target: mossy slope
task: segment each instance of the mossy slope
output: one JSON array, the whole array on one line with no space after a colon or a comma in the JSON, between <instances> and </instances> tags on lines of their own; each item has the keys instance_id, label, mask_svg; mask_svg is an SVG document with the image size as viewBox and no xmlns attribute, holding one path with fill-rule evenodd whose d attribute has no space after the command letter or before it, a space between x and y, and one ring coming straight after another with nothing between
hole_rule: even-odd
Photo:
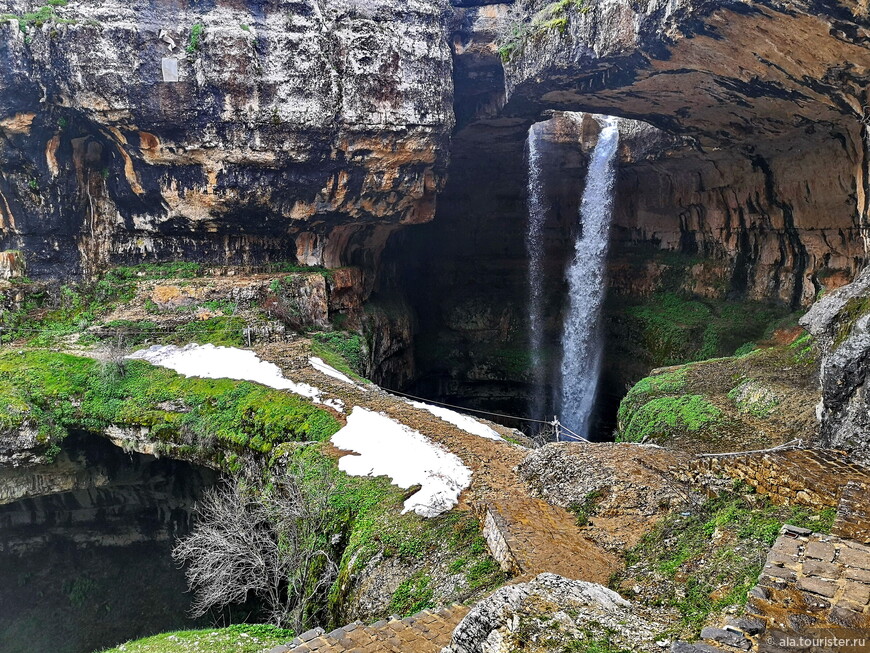
<instances>
[{"instance_id":1,"label":"mossy slope","mask_svg":"<svg viewBox=\"0 0 870 653\"><path fill-rule=\"evenodd\" d=\"M617 439L621 441L657 443L698 453L768 448L799 438L808 439L816 430L813 408L818 401L816 352L807 334L788 344L753 350L743 355L707 360L654 371L631 388L619 406Z\"/></svg>"}]
</instances>

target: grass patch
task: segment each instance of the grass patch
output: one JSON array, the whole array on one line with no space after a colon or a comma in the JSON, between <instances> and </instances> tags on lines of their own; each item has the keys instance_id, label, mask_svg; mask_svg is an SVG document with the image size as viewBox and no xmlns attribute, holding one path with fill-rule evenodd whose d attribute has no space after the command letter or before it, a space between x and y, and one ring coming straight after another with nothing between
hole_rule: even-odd
<instances>
[{"instance_id":1,"label":"grass patch","mask_svg":"<svg viewBox=\"0 0 870 653\"><path fill-rule=\"evenodd\" d=\"M405 616L411 615L426 609L434 607L434 591L431 587L431 578L424 574L419 574L402 582L392 596L389 606L390 613Z\"/></svg>"},{"instance_id":2,"label":"grass patch","mask_svg":"<svg viewBox=\"0 0 870 653\"><path fill-rule=\"evenodd\" d=\"M338 576L329 593L328 602L332 622L338 625L348 620L342 611L355 576L377 556L401 562L394 569L404 569L408 575L393 602L390 612L410 613L418 611L435 596L427 596L430 585L422 579L430 578L437 574L454 574L466 568L466 588L451 598L456 600L492 589L502 584L507 577L490 556L480 532L478 520L469 512L452 511L434 518L423 518L412 512L401 514L406 493L383 477L350 477L338 471L335 461L324 455L319 447L294 448L287 445L276 448L274 455L289 454L305 476L315 481L322 479L324 471L332 476L333 488L329 497L331 533L345 533Z\"/></svg>"},{"instance_id":3,"label":"grass patch","mask_svg":"<svg viewBox=\"0 0 870 653\"><path fill-rule=\"evenodd\" d=\"M362 336L356 333L337 331L315 333L312 337L312 353L320 358L333 367L360 382L368 382L360 375L364 373L364 363L365 359Z\"/></svg>"},{"instance_id":4,"label":"grass patch","mask_svg":"<svg viewBox=\"0 0 870 653\"><path fill-rule=\"evenodd\" d=\"M49 351L7 351L0 353L0 372L6 382L0 395L0 423L18 427L28 419L38 425L40 438L47 442L61 439L69 428L99 432L112 424L148 427L154 441L190 447L201 452L212 451L231 466L233 452L251 451L267 453L280 443L301 440L325 440L340 428L338 421L329 413L293 395L251 383L220 379L188 378L141 361L127 361L121 366Z\"/></svg>"},{"instance_id":5,"label":"grass patch","mask_svg":"<svg viewBox=\"0 0 870 653\"><path fill-rule=\"evenodd\" d=\"M115 648L106 649L105 653L180 653L208 651L210 653L260 653L264 650L289 642L296 635L293 631L268 625L240 624L222 628L169 632L129 642Z\"/></svg>"},{"instance_id":6,"label":"grass patch","mask_svg":"<svg viewBox=\"0 0 870 653\"><path fill-rule=\"evenodd\" d=\"M568 506L568 510L574 514L577 525L582 527L588 525L590 518L595 514L597 507L603 496L601 490L593 490L586 494L581 502L572 504Z\"/></svg>"},{"instance_id":7,"label":"grass patch","mask_svg":"<svg viewBox=\"0 0 870 653\"><path fill-rule=\"evenodd\" d=\"M617 437L618 442L645 442L660 436L671 436L675 433L695 433L722 424L724 420L723 412L702 395L681 395L660 397L651 400L629 414Z\"/></svg>"},{"instance_id":8,"label":"grass patch","mask_svg":"<svg viewBox=\"0 0 870 653\"><path fill-rule=\"evenodd\" d=\"M633 593L631 589L642 577L655 588L657 595L654 604L678 609L686 633L696 636L712 614L729 607L745 605L748 591L756 584L768 550L777 537L783 524L788 523L825 533L830 532L836 513L834 508L815 513L805 508L775 506L765 497L751 493L745 485L735 484L735 490L722 493L680 513L672 513L665 518L633 548L626 553L627 570L616 576L610 584L628 595Z\"/></svg>"}]
</instances>

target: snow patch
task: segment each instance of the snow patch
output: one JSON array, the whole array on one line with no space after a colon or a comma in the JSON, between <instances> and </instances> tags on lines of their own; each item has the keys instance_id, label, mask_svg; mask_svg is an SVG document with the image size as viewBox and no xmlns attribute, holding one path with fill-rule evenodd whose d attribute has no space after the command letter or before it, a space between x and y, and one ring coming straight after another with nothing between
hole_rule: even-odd
<instances>
[{"instance_id":1,"label":"snow patch","mask_svg":"<svg viewBox=\"0 0 870 653\"><path fill-rule=\"evenodd\" d=\"M309 363L318 371L326 375L352 385L356 384L351 378L337 370L323 361L320 357L309 357Z\"/></svg>"},{"instance_id":2,"label":"snow patch","mask_svg":"<svg viewBox=\"0 0 870 653\"><path fill-rule=\"evenodd\" d=\"M254 382L281 390L286 390L319 403L323 403L321 392L318 388L304 383L297 383L285 378L277 365L260 359L253 351L207 344L203 345L192 343L181 347L170 345L163 346L157 345L130 354L127 358L142 360L155 365L171 369L184 376L216 379L223 378Z\"/></svg>"},{"instance_id":3,"label":"snow patch","mask_svg":"<svg viewBox=\"0 0 870 653\"><path fill-rule=\"evenodd\" d=\"M359 476L389 476L397 487L406 489L419 484L422 488L405 501L403 513L412 510L423 517L434 517L457 505L459 494L470 485L472 473L458 457L414 430L381 413L354 406L345 426L331 437L331 441L336 447L359 454L344 456L339 461L339 469L350 475Z\"/></svg>"},{"instance_id":4,"label":"snow patch","mask_svg":"<svg viewBox=\"0 0 870 653\"><path fill-rule=\"evenodd\" d=\"M474 418L443 407L436 406L421 402L415 401L409 401L410 404L416 408L425 410L444 421L449 423L468 433L482 437L495 440L503 440L498 432Z\"/></svg>"}]
</instances>

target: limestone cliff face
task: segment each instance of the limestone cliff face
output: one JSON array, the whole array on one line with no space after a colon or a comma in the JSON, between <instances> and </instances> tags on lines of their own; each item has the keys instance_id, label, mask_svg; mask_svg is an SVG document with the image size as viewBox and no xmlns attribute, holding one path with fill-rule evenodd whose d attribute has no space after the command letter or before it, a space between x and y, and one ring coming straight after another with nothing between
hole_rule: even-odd
<instances>
[{"instance_id":1,"label":"limestone cliff face","mask_svg":"<svg viewBox=\"0 0 870 653\"><path fill-rule=\"evenodd\" d=\"M535 117L542 109L585 110L637 118L688 138L688 147L662 164L624 176L619 195L630 198L617 220L616 239L651 242L659 248L690 250L727 262L733 288L755 299L774 298L797 305L808 305L821 287L820 271L852 276L865 255L863 237L868 218L865 132L864 119L870 55L865 42L868 21L866 4L851 2L812 3L718 2L696 0L628 2L603 0L557 14L558 26L548 26L541 17L520 16L512 19L527 30L525 37L516 41L505 65L506 115Z\"/></svg>"},{"instance_id":2,"label":"limestone cliff face","mask_svg":"<svg viewBox=\"0 0 870 653\"><path fill-rule=\"evenodd\" d=\"M854 282L824 297L809 310L800 322L815 336L822 355L820 382L822 396L816 410L820 425L820 446L848 450L855 459L867 463L870 459L870 400L867 383L870 372L870 270L864 270Z\"/></svg>"},{"instance_id":3,"label":"limestone cliff face","mask_svg":"<svg viewBox=\"0 0 870 653\"><path fill-rule=\"evenodd\" d=\"M557 111L592 111L637 119L662 129L672 138L644 157L624 158L619 165L608 277L611 298L643 302L677 278L679 289L707 299L772 301L788 309L808 306L819 292L846 284L866 261L867 183L865 106L870 54L866 46L867 15L859 2L708 2L701 0L598 0L560 8L542 1L457 8L453 42L457 127L448 178L434 223L415 228L424 244L407 268L409 283L422 284L439 302L440 310L419 304L425 326L440 322L461 327L443 329L420 353L421 389L455 399L471 396L508 403L523 394L523 377L509 370L523 365L527 262L524 244L526 225L524 144L529 125ZM564 296L559 274L570 251L588 149L595 141L595 133L569 134L548 155L549 175L555 179L549 199L555 215L547 236L553 269L552 293ZM636 360L632 371L612 381L619 391L648 371L654 361ZM679 266L668 261L671 254L680 254Z\"/></svg>"},{"instance_id":4,"label":"limestone cliff face","mask_svg":"<svg viewBox=\"0 0 870 653\"><path fill-rule=\"evenodd\" d=\"M111 262L186 257L235 263L279 259L335 266L372 256L397 225L424 222L433 218L435 195L443 183L447 142L453 119L450 51L447 46L445 5L439 0L348 2L253 0L184 3L74 0L35 20L40 3L24 0L1 1L0 69L0 249L26 249L30 274L91 273Z\"/></svg>"}]
</instances>

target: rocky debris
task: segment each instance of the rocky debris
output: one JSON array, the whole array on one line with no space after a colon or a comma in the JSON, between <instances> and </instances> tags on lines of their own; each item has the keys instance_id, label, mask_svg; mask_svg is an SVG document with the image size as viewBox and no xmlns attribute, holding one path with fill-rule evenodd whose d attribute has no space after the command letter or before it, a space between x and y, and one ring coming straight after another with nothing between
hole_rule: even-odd
<instances>
[{"instance_id":1,"label":"rocky debris","mask_svg":"<svg viewBox=\"0 0 870 653\"><path fill-rule=\"evenodd\" d=\"M823 296L801 319L801 324L815 337L822 352L820 380L822 396L816 411L820 422L819 443L823 446L846 449L858 460L870 462L870 397L867 393L867 375L870 368L870 268L867 268L851 283Z\"/></svg>"},{"instance_id":2,"label":"rocky debris","mask_svg":"<svg viewBox=\"0 0 870 653\"><path fill-rule=\"evenodd\" d=\"M503 587L473 607L455 630L450 643L441 653L512 653L518 650L540 653L562 651L567 643L609 639L617 647L630 647L634 651L661 651L653 639L662 626L633 615L630 603L611 590L594 583L570 580L550 573L544 573L525 583Z\"/></svg>"},{"instance_id":3,"label":"rocky debris","mask_svg":"<svg viewBox=\"0 0 870 653\"><path fill-rule=\"evenodd\" d=\"M724 649L703 643L690 643L683 641L678 641L673 643L670 649L671 653L721 653Z\"/></svg>"},{"instance_id":4,"label":"rocky debris","mask_svg":"<svg viewBox=\"0 0 870 653\"><path fill-rule=\"evenodd\" d=\"M529 485L533 493L560 507L581 512L592 524L584 530L584 534L611 549L622 550L633 545L647 529L640 524L649 524L653 518L684 502L687 494L685 487L672 476L670 468L686 465L693 459L692 455L660 448L628 444L580 443L551 443L530 453L518 468L521 479Z\"/></svg>"}]
</instances>

